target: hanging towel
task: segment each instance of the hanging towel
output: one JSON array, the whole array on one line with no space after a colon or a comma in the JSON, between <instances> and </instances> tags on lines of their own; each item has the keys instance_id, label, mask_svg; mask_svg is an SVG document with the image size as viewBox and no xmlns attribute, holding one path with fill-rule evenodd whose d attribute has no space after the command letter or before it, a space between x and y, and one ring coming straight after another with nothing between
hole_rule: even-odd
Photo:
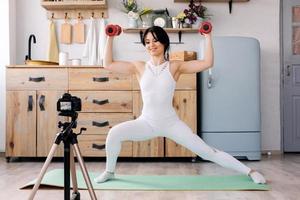
<instances>
[{"instance_id":1,"label":"hanging towel","mask_svg":"<svg viewBox=\"0 0 300 200\"><path fill-rule=\"evenodd\" d=\"M99 35L98 46L98 55L97 62L98 60L98 65L103 66L104 52L105 47L106 43L107 35L106 37L105 28L107 23L105 19L103 17L100 21L100 25L99 29L100 29Z\"/></svg>"},{"instance_id":2,"label":"hanging towel","mask_svg":"<svg viewBox=\"0 0 300 200\"><path fill-rule=\"evenodd\" d=\"M90 24L86 41L83 53L83 58L87 58L88 60L88 65L96 65L97 63L97 49L96 32L96 20L92 17L90 21Z\"/></svg>"},{"instance_id":3,"label":"hanging towel","mask_svg":"<svg viewBox=\"0 0 300 200\"><path fill-rule=\"evenodd\" d=\"M53 20L50 21L49 32L49 39L48 56L48 61L54 62L58 62L59 58L59 51L57 41L55 26L55 24Z\"/></svg>"}]
</instances>

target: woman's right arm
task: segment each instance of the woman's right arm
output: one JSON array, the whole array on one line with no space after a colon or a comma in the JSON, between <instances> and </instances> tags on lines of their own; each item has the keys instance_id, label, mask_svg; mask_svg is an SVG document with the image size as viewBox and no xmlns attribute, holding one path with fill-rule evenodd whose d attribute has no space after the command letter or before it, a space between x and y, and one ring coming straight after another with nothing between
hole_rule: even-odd
<instances>
[{"instance_id":1,"label":"woman's right arm","mask_svg":"<svg viewBox=\"0 0 300 200\"><path fill-rule=\"evenodd\" d=\"M120 73L131 74L137 74L139 70L136 68L142 63L138 62L118 61L114 61L113 58L113 51L112 49L113 45L113 41L114 37L110 37L110 35L107 39L106 45L105 47L104 54L103 67L108 70Z\"/></svg>"}]
</instances>

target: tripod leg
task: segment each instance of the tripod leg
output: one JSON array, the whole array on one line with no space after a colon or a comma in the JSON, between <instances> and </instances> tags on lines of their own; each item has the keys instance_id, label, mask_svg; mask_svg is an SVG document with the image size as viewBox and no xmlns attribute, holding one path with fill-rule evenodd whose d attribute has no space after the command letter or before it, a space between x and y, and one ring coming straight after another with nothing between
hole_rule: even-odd
<instances>
[{"instance_id":1,"label":"tripod leg","mask_svg":"<svg viewBox=\"0 0 300 200\"><path fill-rule=\"evenodd\" d=\"M73 147L71 145L70 147L70 167L72 182L73 190L73 194L78 194L78 187L77 180L76 171L74 157Z\"/></svg>"},{"instance_id":2,"label":"tripod leg","mask_svg":"<svg viewBox=\"0 0 300 200\"><path fill-rule=\"evenodd\" d=\"M28 199L30 200L34 200L33 199L38 189L43 177L44 176L47 169L52 159L58 145L55 143L54 143L51 148L51 149L43 166L38 177L34 186L30 195Z\"/></svg>"},{"instance_id":3,"label":"tripod leg","mask_svg":"<svg viewBox=\"0 0 300 200\"><path fill-rule=\"evenodd\" d=\"M78 160L86 183L88 188L89 193L92 200L97 200L96 195L94 190L89 176L85 165L81 155L80 150L77 143L76 143L72 146L74 146L74 149Z\"/></svg>"}]
</instances>

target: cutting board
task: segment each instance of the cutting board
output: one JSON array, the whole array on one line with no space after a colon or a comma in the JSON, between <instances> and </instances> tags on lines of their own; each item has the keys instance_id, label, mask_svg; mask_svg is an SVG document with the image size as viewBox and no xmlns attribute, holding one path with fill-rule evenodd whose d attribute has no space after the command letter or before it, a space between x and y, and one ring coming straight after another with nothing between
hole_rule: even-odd
<instances>
[{"instance_id":1,"label":"cutting board","mask_svg":"<svg viewBox=\"0 0 300 200\"><path fill-rule=\"evenodd\" d=\"M81 20L77 20L79 21L74 25L74 37L73 39L75 43L85 43L85 25Z\"/></svg>"},{"instance_id":2,"label":"cutting board","mask_svg":"<svg viewBox=\"0 0 300 200\"><path fill-rule=\"evenodd\" d=\"M71 24L70 24L67 22L66 22L62 24L61 27L61 43L66 44L71 44L71 36L72 38L71 32L72 28Z\"/></svg>"}]
</instances>

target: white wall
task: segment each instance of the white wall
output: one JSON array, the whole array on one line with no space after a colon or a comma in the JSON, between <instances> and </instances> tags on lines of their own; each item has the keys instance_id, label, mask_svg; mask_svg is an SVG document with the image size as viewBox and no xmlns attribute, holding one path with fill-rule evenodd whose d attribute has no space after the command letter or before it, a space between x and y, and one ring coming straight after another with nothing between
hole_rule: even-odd
<instances>
[{"instance_id":1,"label":"white wall","mask_svg":"<svg viewBox=\"0 0 300 200\"><path fill-rule=\"evenodd\" d=\"M6 64L10 62L10 56L9 33L9 1L7 0L4 0L0 1L0 14L1 12L0 22L2 29L0 33L0 39L1 37L0 44L1 42L0 55L0 98L1 96L0 105L0 152L4 151L5 147L5 94L5 68Z\"/></svg>"},{"instance_id":2,"label":"white wall","mask_svg":"<svg viewBox=\"0 0 300 200\"><path fill-rule=\"evenodd\" d=\"M207 6L212 16L212 22L214 26L214 30L213 34L216 36L242 36L255 37L260 41L261 49L262 69L261 67L262 79L261 93L262 99L262 150L280 150L280 126L279 83L280 78L279 45L279 0L265 0L255 1L253 0L245 3L233 3L233 12L229 15L227 3L202 3ZM45 10L40 5L40 0L18 0L16 4L16 59L10 63L22 64L27 51L27 44L29 35L33 33L37 36L37 43L32 46L32 59L46 59L48 35L48 23ZM115 50L114 54L116 59L121 59L130 60L137 59L144 60L148 59L144 53L144 49L142 45L132 43L139 40L138 34L125 34L115 40ZM150 1L142 0L137 1L144 6L156 9L160 8L164 8L169 5L169 10L171 15L177 15L177 13L187 7L187 3L178 3L174 4L172 0L154 0ZM109 0L109 22L126 26L127 20L124 13L120 12L121 0ZM186 44L180 45L172 45L170 50L198 50L201 36L197 34L183 34L182 40ZM83 50L83 45L61 45L60 50L69 52L71 58L80 58ZM177 34L170 34L171 41L177 41ZM59 34L60 28L61 20L57 24L57 31ZM3 125L4 117L0 119Z\"/></svg>"}]
</instances>

